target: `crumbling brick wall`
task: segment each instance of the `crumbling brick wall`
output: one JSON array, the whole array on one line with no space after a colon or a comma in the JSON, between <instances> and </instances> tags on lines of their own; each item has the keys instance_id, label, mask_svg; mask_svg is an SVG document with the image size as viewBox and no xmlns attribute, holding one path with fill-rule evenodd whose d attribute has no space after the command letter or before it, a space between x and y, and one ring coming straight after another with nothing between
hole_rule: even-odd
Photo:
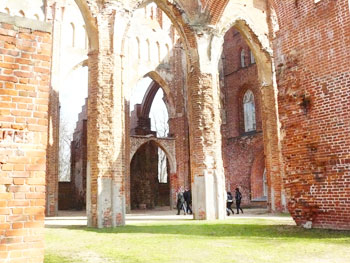
<instances>
[{"instance_id":1,"label":"crumbling brick wall","mask_svg":"<svg viewBox=\"0 0 350 263\"><path fill-rule=\"evenodd\" d=\"M51 25L42 22L0 14L0 241L0 262L43 262L43 235L45 204L45 186L46 152L48 137L48 115L50 67L51 55Z\"/></svg>"},{"instance_id":2,"label":"crumbling brick wall","mask_svg":"<svg viewBox=\"0 0 350 263\"><path fill-rule=\"evenodd\" d=\"M350 142L349 93L350 75L349 71L350 21L348 1L321 0L317 4L312 1L270 1L276 12L280 30L274 23L272 28L276 29L273 41L278 89L278 99L282 138L282 152L285 165L285 173L284 184L289 200L288 207L296 223L310 226L343 229L350 229L350 171L349 152Z\"/></svg>"}]
</instances>

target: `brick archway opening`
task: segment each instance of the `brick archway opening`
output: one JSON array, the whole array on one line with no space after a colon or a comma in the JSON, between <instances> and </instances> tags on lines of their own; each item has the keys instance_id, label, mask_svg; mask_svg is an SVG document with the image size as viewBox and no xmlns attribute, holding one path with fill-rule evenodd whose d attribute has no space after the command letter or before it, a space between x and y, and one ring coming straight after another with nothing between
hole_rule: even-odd
<instances>
[{"instance_id":1,"label":"brick archway opening","mask_svg":"<svg viewBox=\"0 0 350 263\"><path fill-rule=\"evenodd\" d=\"M170 191L171 187L169 159L165 153L153 139L140 146L132 158L130 165L130 194L131 204L130 202L131 209L153 209L162 206L170 206L171 202ZM168 164L159 163L159 155L162 151L164 158L160 159ZM166 173L161 173L160 169L165 166L166 168Z\"/></svg>"},{"instance_id":2,"label":"brick archway opening","mask_svg":"<svg viewBox=\"0 0 350 263\"><path fill-rule=\"evenodd\" d=\"M223 143L223 154L226 182L226 190L231 191L238 186L243 194L243 205L256 206L255 200L262 199L257 197L256 187L262 179L260 175L263 175L255 162L260 155L265 156L264 161L259 162L261 167L265 167L266 171L265 176L268 189L267 204L271 211L283 211L285 207L283 195L281 160L279 145L280 141L278 130L278 111L274 85L271 58L268 52L262 47L261 43L248 24L242 20L237 20L228 25L223 33L223 53L219 67L221 75L221 80L224 84L222 88L223 106L223 123L222 127ZM247 108L254 108L250 114L255 114L254 123L248 130L245 122L246 114L245 95L249 90L252 95L252 106ZM245 50L243 57L241 50Z\"/></svg>"},{"instance_id":3,"label":"brick archway opening","mask_svg":"<svg viewBox=\"0 0 350 263\"><path fill-rule=\"evenodd\" d=\"M264 161L263 130L262 126L261 101L262 99L258 74L258 68L252 51L240 32L233 26L224 36L221 77L224 84L221 91L223 95L223 107L225 116L222 127L223 143L222 150L225 170L226 188L227 191L233 192L236 187L239 187L243 196L243 205L248 206L266 206L266 196L264 201L259 191L263 189L262 179L265 166ZM263 157L261 162L261 160L260 155Z\"/></svg>"},{"instance_id":4,"label":"brick archway opening","mask_svg":"<svg viewBox=\"0 0 350 263\"><path fill-rule=\"evenodd\" d=\"M172 115L173 109L173 103L172 96L164 80L155 72L151 72L146 75L151 81L143 96L142 102L134 105L134 109L131 113L130 122L130 170L127 182L127 191L128 207L132 209L152 209L158 206L173 206L174 202L173 194L175 185L174 182L176 166L175 153L175 140L170 136L172 127L169 124L169 120ZM163 110L167 112L160 113L161 109L156 104L156 115L153 108L154 102L157 104L164 103ZM162 147L162 142L167 146ZM162 102L160 99L163 93ZM171 154L169 155L169 146Z\"/></svg>"}]
</instances>

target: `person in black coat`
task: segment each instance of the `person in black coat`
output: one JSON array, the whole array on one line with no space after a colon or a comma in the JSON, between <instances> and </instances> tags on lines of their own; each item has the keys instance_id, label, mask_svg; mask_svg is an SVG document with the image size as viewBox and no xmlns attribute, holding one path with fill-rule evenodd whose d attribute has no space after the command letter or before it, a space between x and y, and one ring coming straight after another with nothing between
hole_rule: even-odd
<instances>
[{"instance_id":1,"label":"person in black coat","mask_svg":"<svg viewBox=\"0 0 350 263\"><path fill-rule=\"evenodd\" d=\"M184 198L186 207L186 211L188 214L192 214L191 204L192 204L191 192L192 191L186 188L184 194Z\"/></svg>"},{"instance_id":2,"label":"person in black coat","mask_svg":"<svg viewBox=\"0 0 350 263\"><path fill-rule=\"evenodd\" d=\"M237 214L239 214L239 209L243 214L243 211L241 207L241 203L242 195L239 190L239 188L236 188L235 191L235 198L236 202Z\"/></svg>"},{"instance_id":3,"label":"person in black coat","mask_svg":"<svg viewBox=\"0 0 350 263\"><path fill-rule=\"evenodd\" d=\"M180 189L177 194L177 207L178 211L177 215L180 215L180 211L182 210L184 211L184 215L186 215L185 201L184 197L184 193L183 193L182 189Z\"/></svg>"}]
</instances>

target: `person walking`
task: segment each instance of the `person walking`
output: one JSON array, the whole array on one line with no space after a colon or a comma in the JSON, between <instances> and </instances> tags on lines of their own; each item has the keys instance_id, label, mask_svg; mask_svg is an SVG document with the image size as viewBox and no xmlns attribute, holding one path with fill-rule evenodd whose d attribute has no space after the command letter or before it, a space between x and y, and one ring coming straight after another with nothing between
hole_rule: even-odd
<instances>
[{"instance_id":1,"label":"person walking","mask_svg":"<svg viewBox=\"0 0 350 263\"><path fill-rule=\"evenodd\" d=\"M184 211L184 215L186 215L186 211L185 204L184 194L182 190L182 188L180 188L177 195L177 208L178 210L177 215L180 215L180 211L182 210Z\"/></svg>"},{"instance_id":2,"label":"person walking","mask_svg":"<svg viewBox=\"0 0 350 263\"><path fill-rule=\"evenodd\" d=\"M241 207L241 203L242 195L240 191L239 192L239 188L236 188L235 191L235 195L236 205L237 213L238 215L240 210L243 214L243 211Z\"/></svg>"},{"instance_id":3,"label":"person walking","mask_svg":"<svg viewBox=\"0 0 350 263\"><path fill-rule=\"evenodd\" d=\"M233 200L233 196L232 196L231 192L227 192L227 199L226 206L227 216L231 215L230 214L230 212L231 210L232 214L234 214L234 211L232 209Z\"/></svg>"},{"instance_id":4,"label":"person walking","mask_svg":"<svg viewBox=\"0 0 350 263\"><path fill-rule=\"evenodd\" d=\"M191 190L190 190L187 188L186 188L184 193L184 197L186 208L186 213L188 214L192 214L191 204L192 202L191 194Z\"/></svg>"}]
</instances>

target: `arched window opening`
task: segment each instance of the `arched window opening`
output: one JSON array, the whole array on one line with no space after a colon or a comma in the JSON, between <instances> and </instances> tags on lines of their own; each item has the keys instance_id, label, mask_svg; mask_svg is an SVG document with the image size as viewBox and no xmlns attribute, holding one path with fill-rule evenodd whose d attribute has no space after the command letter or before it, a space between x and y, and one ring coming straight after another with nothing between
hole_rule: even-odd
<instances>
[{"instance_id":1,"label":"arched window opening","mask_svg":"<svg viewBox=\"0 0 350 263\"><path fill-rule=\"evenodd\" d=\"M151 57L150 40L149 42L148 38L146 41L147 45L147 60L150 61Z\"/></svg>"},{"instance_id":2,"label":"arched window opening","mask_svg":"<svg viewBox=\"0 0 350 263\"><path fill-rule=\"evenodd\" d=\"M245 64L245 51L246 50L242 49L240 55L241 66L243 69L246 65Z\"/></svg>"},{"instance_id":3,"label":"arched window opening","mask_svg":"<svg viewBox=\"0 0 350 263\"><path fill-rule=\"evenodd\" d=\"M71 46L74 47L75 45L75 27L73 23L70 23L71 29Z\"/></svg>"},{"instance_id":4,"label":"arched window opening","mask_svg":"<svg viewBox=\"0 0 350 263\"><path fill-rule=\"evenodd\" d=\"M255 110L254 95L252 91L250 90L248 90L245 94L243 100L244 114L244 118L245 132L248 132L256 130L256 121Z\"/></svg>"},{"instance_id":5,"label":"arched window opening","mask_svg":"<svg viewBox=\"0 0 350 263\"><path fill-rule=\"evenodd\" d=\"M87 49L88 49L88 36L87 32L86 27L87 26L83 25L84 39L84 48Z\"/></svg>"},{"instance_id":6,"label":"arched window opening","mask_svg":"<svg viewBox=\"0 0 350 263\"><path fill-rule=\"evenodd\" d=\"M166 49L166 55L165 58L166 56L166 61L169 62L170 56L170 49L168 44L165 45Z\"/></svg>"},{"instance_id":7,"label":"arched window opening","mask_svg":"<svg viewBox=\"0 0 350 263\"><path fill-rule=\"evenodd\" d=\"M140 41L138 37L136 37L137 52L137 58L140 59L141 57L141 52Z\"/></svg>"},{"instance_id":8,"label":"arched window opening","mask_svg":"<svg viewBox=\"0 0 350 263\"><path fill-rule=\"evenodd\" d=\"M161 61L161 53L160 46L159 42L156 42L158 57L158 63L162 62Z\"/></svg>"},{"instance_id":9,"label":"arched window opening","mask_svg":"<svg viewBox=\"0 0 350 263\"><path fill-rule=\"evenodd\" d=\"M152 6L150 10L151 12L150 17L153 21L154 17L154 9Z\"/></svg>"},{"instance_id":10,"label":"arched window opening","mask_svg":"<svg viewBox=\"0 0 350 263\"><path fill-rule=\"evenodd\" d=\"M251 64L255 64L256 63L254 55L252 51L250 49L250 62Z\"/></svg>"},{"instance_id":11,"label":"arched window opening","mask_svg":"<svg viewBox=\"0 0 350 263\"><path fill-rule=\"evenodd\" d=\"M130 165L130 185L131 209L140 208L153 208L157 206L168 206L171 202L170 198L171 188L170 171L171 165L165 148L161 147L156 141L149 141L139 148L132 158ZM132 93L130 99L130 109L134 109L130 113L131 135L144 136L148 137L150 134L160 140L169 137L169 121L168 112L164 97L165 95L163 90L151 77L146 77L139 81Z\"/></svg>"},{"instance_id":12,"label":"arched window opening","mask_svg":"<svg viewBox=\"0 0 350 263\"><path fill-rule=\"evenodd\" d=\"M39 16L40 15L36 14L34 16L36 20L40 20Z\"/></svg>"}]
</instances>

